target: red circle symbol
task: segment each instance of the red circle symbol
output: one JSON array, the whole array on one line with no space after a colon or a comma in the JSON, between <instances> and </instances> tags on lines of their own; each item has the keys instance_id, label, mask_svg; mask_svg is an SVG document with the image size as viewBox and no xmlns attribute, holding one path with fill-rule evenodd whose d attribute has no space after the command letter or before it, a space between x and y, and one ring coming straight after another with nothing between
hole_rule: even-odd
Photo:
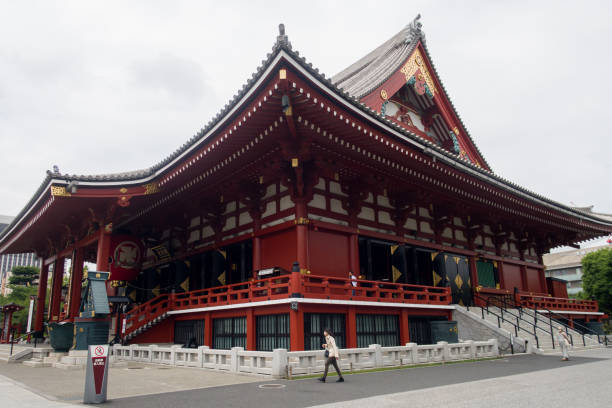
<instances>
[{"instance_id":1,"label":"red circle symbol","mask_svg":"<svg viewBox=\"0 0 612 408\"><path fill-rule=\"evenodd\" d=\"M104 354L104 350L103 347L97 346L94 350L94 354L97 356L102 356Z\"/></svg>"}]
</instances>

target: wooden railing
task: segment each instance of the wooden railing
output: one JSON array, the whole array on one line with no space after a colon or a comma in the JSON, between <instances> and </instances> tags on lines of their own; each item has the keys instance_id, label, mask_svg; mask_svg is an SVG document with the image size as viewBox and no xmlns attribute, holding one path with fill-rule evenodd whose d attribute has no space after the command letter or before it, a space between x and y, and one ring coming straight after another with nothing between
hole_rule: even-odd
<instances>
[{"instance_id":1,"label":"wooden railing","mask_svg":"<svg viewBox=\"0 0 612 408\"><path fill-rule=\"evenodd\" d=\"M225 305L267 300L285 298L289 297L290 275L284 275L282 276L218 287L193 291L184 293L174 294L171 299L171 306L173 310L179 310L210 306Z\"/></svg>"},{"instance_id":2,"label":"wooden railing","mask_svg":"<svg viewBox=\"0 0 612 408\"><path fill-rule=\"evenodd\" d=\"M376 281L357 280L351 281L350 279L311 275L301 275L300 293L306 298L336 299L365 301L425 304L447 305L451 303L451 292L449 287L435 287Z\"/></svg>"},{"instance_id":3,"label":"wooden railing","mask_svg":"<svg viewBox=\"0 0 612 408\"><path fill-rule=\"evenodd\" d=\"M535 295L520 293L517 295L518 299L518 303L522 306L542 310L546 309L554 311L571 311L594 312L598 312L598 305L597 301L565 298L559 298L547 296Z\"/></svg>"},{"instance_id":4,"label":"wooden railing","mask_svg":"<svg viewBox=\"0 0 612 408\"><path fill-rule=\"evenodd\" d=\"M128 312L126 320L126 325L124 335L130 334L147 323L161 316L169 310L169 294L163 294L152 299L147 302L135 307Z\"/></svg>"},{"instance_id":5,"label":"wooden railing","mask_svg":"<svg viewBox=\"0 0 612 408\"><path fill-rule=\"evenodd\" d=\"M127 313L124 336L128 335L170 311L215 306L236 304L288 298L295 293L307 298L329 299L422 304L448 305L452 302L450 288L424 286L365 280L351 281L350 279L311 275L289 274L276 277L175 294L164 294L134 308ZM351 285L356 281L356 286Z\"/></svg>"}]
</instances>

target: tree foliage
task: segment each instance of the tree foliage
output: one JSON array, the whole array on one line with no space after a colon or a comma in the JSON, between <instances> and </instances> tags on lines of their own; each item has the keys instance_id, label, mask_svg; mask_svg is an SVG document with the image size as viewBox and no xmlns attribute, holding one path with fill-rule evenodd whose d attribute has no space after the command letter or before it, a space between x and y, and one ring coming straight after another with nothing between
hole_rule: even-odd
<instances>
[{"instance_id":1,"label":"tree foliage","mask_svg":"<svg viewBox=\"0 0 612 408\"><path fill-rule=\"evenodd\" d=\"M38 286L25 286L11 285L12 292L6 296L0 296L0 305L11 303L14 303L24 308L22 310L14 313L12 321L13 324L21 324L23 333L27 328L27 320L30 300L30 296L37 294Z\"/></svg>"},{"instance_id":2,"label":"tree foliage","mask_svg":"<svg viewBox=\"0 0 612 408\"><path fill-rule=\"evenodd\" d=\"M9 284L19 286L33 286L34 282L38 279L39 275L39 268L32 266L14 266L11 271L11 275L9 279Z\"/></svg>"},{"instance_id":3,"label":"tree foliage","mask_svg":"<svg viewBox=\"0 0 612 408\"><path fill-rule=\"evenodd\" d=\"M582 258L582 268L583 274L582 278L584 295L588 298L593 298L598 301L600 310L605 313L611 314L612 310L612 248L605 248L588 254Z\"/></svg>"}]
</instances>

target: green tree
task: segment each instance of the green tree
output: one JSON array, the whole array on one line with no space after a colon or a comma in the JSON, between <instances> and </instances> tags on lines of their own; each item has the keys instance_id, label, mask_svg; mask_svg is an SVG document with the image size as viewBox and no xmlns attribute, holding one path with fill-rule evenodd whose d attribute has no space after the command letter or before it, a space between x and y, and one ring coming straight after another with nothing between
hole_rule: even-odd
<instances>
[{"instance_id":1,"label":"green tree","mask_svg":"<svg viewBox=\"0 0 612 408\"><path fill-rule=\"evenodd\" d=\"M23 307L23 310L13 313L13 324L21 324L23 333L27 328L27 319L29 307L30 296L37 294L37 286L25 286L11 285L12 292L6 296L0 296L0 305L11 303L14 303Z\"/></svg>"},{"instance_id":2,"label":"green tree","mask_svg":"<svg viewBox=\"0 0 612 408\"><path fill-rule=\"evenodd\" d=\"M29 266L16 266L12 268L11 275L9 279L9 284L17 286L33 286L35 280L37 280L39 276L39 270L37 267Z\"/></svg>"},{"instance_id":3,"label":"green tree","mask_svg":"<svg viewBox=\"0 0 612 408\"><path fill-rule=\"evenodd\" d=\"M610 314L612 311L612 248L605 248L588 254L582 258L582 268L583 274L582 278L583 284L583 291L586 298L593 298L598 301L600 310L605 313Z\"/></svg>"}]
</instances>

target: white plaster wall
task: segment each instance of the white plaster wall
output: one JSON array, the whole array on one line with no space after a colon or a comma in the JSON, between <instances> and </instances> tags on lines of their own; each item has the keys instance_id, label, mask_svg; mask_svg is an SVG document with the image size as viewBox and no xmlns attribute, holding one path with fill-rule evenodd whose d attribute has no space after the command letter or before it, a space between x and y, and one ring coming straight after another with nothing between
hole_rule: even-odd
<instances>
[{"instance_id":1,"label":"white plaster wall","mask_svg":"<svg viewBox=\"0 0 612 408\"><path fill-rule=\"evenodd\" d=\"M360 213L358 214L358 218L367 219L365 220L373 221L375 220L375 216L374 211L372 208L363 206L361 209Z\"/></svg>"},{"instance_id":2,"label":"white plaster wall","mask_svg":"<svg viewBox=\"0 0 612 408\"><path fill-rule=\"evenodd\" d=\"M307 204L310 206L316 208L322 209L326 209L326 201L324 196L320 194L313 194L313 199Z\"/></svg>"}]
</instances>

